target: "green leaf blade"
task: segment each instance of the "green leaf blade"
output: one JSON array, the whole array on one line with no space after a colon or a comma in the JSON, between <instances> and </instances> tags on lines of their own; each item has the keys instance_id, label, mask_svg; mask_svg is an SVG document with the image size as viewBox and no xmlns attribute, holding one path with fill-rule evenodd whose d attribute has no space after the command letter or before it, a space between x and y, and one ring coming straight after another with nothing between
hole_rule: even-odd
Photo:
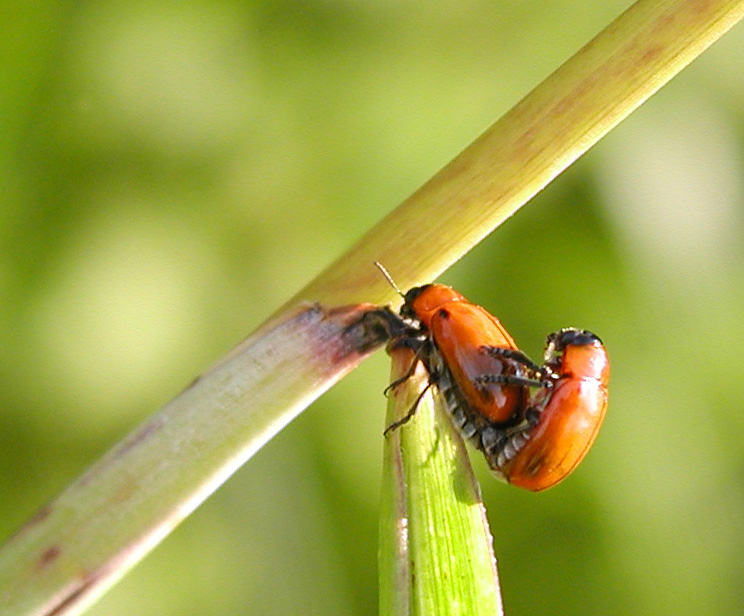
<instances>
[{"instance_id":1,"label":"green leaf blade","mask_svg":"<svg viewBox=\"0 0 744 616\"><path fill-rule=\"evenodd\" d=\"M386 474L383 478L383 502L396 502L394 507L384 507L381 519L381 567L381 614L450 615L492 615L502 613L500 593L492 542L480 494L464 444L441 405L439 397L430 390L420 400L415 416L411 420L391 433L385 445ZM398 387L391 395L388 422L405 415L426 383L427 376L422 367L413 378ZM409 352L395 352L393 378L400 378L413 358ZM392 476L386 475L391 466L397 470ZM406 519L390 516L396 512ZM405 527L405 534L394 532ZM395 562L393 554L404 560Z\"/></svg>"}]
</instances>

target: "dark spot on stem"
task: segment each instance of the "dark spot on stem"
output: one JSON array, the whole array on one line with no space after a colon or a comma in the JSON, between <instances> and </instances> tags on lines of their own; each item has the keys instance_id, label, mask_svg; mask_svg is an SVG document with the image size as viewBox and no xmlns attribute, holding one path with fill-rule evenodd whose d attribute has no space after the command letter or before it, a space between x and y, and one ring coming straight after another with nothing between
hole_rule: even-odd
<instances>
[{"instance_id":1,"label":"dark spot on stem","mask_svg":"<svg viewBox=\"0 0 744 616\"><path fill-rule=\"evenodd\" d=\"M38 561L39 567L44 568L54 562L60 555L62 551L60 547L55 545L49 548L42 553Z\"/></svg>"}]
</instances>

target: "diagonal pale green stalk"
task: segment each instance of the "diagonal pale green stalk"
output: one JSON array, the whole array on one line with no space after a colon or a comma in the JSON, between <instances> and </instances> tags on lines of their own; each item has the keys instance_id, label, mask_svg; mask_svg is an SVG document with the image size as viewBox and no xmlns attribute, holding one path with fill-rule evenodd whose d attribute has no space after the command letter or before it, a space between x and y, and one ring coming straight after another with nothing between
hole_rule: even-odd
<instances>
[{"instance_id":1,"label":"diagonal pale green stalk","mask_svg":"<svg viewBox=\"0 0 744 616\"><path fill-rule=\"evenodd\" d=\"M371 263L376 260L386 266L403 290L431 280L464 255L642 103L734 25L744 14L744 0L639 0L518 103L422 187L372 229L351 249L295 297L305 299L320 297L329 304L389 301L394 298Z\"/></svg>"},{"instance_id":2,"label":"diagonal pale green stalk","mask_svg":"<svg viewBox=\"0 0 744 616\"><path fill-rule=\"evenodd\" d=\"M232 353L202 375L160 411L121 442L55 500L45 507L0 551L0 615L79 613L172 531L174 527L300 411L380 344L376 332L357 325L367 306L357 306L327 310L311 304L266 327L244 341Z\"/></svg>"},{"instance_id":3,"label":"diagonal pale green stalk","mask_svg":"<svg viewBox=\"0 0 744 616\"><path fill-rule=\"evenodd\" d=\"M302 308L302 302L320 302L327 307L369 302L380 303L392 300L392 293L372 264L375 259L385 264L403 287L430 280L463 255L742 17L744 0L640 0L546 80L294 298L266 325L131 435L29 523L0 552L0 614L76 614L153 547L203 499L310 402L356 364L377 341L374 332L343 337L352 321L320 309Z\"/></svg>"},{"instance_id":4,"label":"diagonal pale green stalk","mask_svg":"<svg viewBox=\"0 0 744 616\"><path fill-rule=\"evenodd\" d=\"M492 540L478 486L463 442L440 403L441 398L429 390L420 401L413 419L387 436L384 451L380 529L379 573L380 577L380 611L381 615L496 616L502 611L496 564L492 548ZM420 364L417 374L391 392L386 420L389 424L406 414L427 382L428 375ZM392 381L405 374L414 356L409 350L402 349L393 352Z\"/></svg>"}]
</instances>

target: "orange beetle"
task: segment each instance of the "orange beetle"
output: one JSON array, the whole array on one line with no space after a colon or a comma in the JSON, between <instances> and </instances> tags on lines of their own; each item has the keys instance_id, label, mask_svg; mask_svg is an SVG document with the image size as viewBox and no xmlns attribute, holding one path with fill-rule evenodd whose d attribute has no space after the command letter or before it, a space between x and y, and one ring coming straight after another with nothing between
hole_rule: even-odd
<instances>
[{"instance_id":1,"label":"orange beetle","mask_svg":"<svg viewBox=\"0 0 744 616\"><path fill-rule=\"evenodd\" d=\"M540 491L555 485L571 473L585 456L595 439L605 416L608 403L609 360L601 340L590 332L569 328L549 335L542 370L553 379L552 387L538 389L531 397L523 413L523 425L510 431L505 441L502 434L494 435L484 431L480 434L482 449L493 472L511 484L533 491Z\"/></svg>"},{"instance_id":2,"label":"orange beetle","mask_svg":"<svg viewBox=\"0 0 744 616\"><path fill-rule=\"evenodd\" d=\"M548 337L544 364L540 367L519 350L498 319L451 288L441 284L431 284L413 288L404 294L400 317L384 309L380 314L390 330L392 346L405 345L415 349L416 357L408 374L391 384L388 390L409 379L418 361L422 361L429 373L429 386L436 385L456 427L484 454L493 473L502 480L533 491L546 489L564 479L584 457L594 440L606 412L609 363L602 342L592 333L574 329L564 329ZM415 403L408 414L388 427L385 434L403 425L413 416L417 407ZM397 290L388 273L378 264L384 275Z\"/></svg>"},{"instance_id":3,"label":"orange beetle","mask_svg":"<svg viewBox=\"0 0 744 616\"><path fill-rule=\"evenodd\" d=\"M509 422L526 401L529 394L528 385L539 384L525 376L525 365L533 373L539 368L521 353L499 320L479 306L468 302L466 298L451 288L437 283L411 289L405 294L400 316L417 320L429 337L431 348L425 349L422 358L431 376L439 380L440 390L447 383L457 384L457 395L467 401L472 414L494 423ZM484 375L489 375L488 383L477 379Z\"/></svg>"}]
</instances>

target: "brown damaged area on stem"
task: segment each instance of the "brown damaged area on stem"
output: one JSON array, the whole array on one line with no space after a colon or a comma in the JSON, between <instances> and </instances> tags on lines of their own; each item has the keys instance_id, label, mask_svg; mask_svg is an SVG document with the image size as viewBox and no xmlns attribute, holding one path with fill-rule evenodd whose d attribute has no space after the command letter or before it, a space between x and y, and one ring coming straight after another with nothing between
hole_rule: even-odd
<instances>
[{"instance_id":1,"label":"brown damaged area on stem","mask_svg":"<svg viewBox=\"0 0 744 616\"><path fill-rule=\"evenodd\" d=\"M333 321L338 320L343 329L341 338L347 354L364 356L378 349L390 339L389 321L385 316L391 313L385 308L381 308L376 305L366 303L335 308L327 313L328 318Z\"/></svg>"},{"instance_id":2,"label":"brown damaged area on stem","mask_svg":"<svg viewBox=\"0 0 744 616\"><path fill-rule=\"evenodd\" d=\"M332 373L346 365L355 364L385 344L390 338L389 318L390 311L375 304L363 303L331 307L318 303L305 303L298 306L289 316L280 317L272 320L259 329L255 336L267 335L269 330L287 335L287 339L298 339L298 346L308 353L310 361L320 364L325 363L325 371Z\"/></svg>"},{"instance_id":3,"label":"brown damaged area on stem","mask_svg":"<svg viewBox=\"0 0 744 616\"><path fill-rule=\"evenodd\" d=\"M331 373L337 371L337 364L346 364L359 361L379 348L389 339L389 331L380 315L390 313L387 309L371 303L364 303L330 307L317 302L302 302L295 307L269 319L250 336L231 351L215 365L196 377L185 389L183 393L194 387L220 365L229 361L238 354L245 352L247 348L272 336L295 345L299 352L307 353L308 361L316 364L327 362L326 372Z\"/></svg>"},{"instance_id":4,"label":"brown damaged area on stem","mask_svg":"<svg viewBox=\"0 0 744 616\"><path fill-rule=\"evenodd\" d=\"M38 560L38 565L41 570L46 567L55 561L59 557L62 552L62 550L59 546L55 545L48 548L42 553Z\"/></svg>"}]
</instances>

